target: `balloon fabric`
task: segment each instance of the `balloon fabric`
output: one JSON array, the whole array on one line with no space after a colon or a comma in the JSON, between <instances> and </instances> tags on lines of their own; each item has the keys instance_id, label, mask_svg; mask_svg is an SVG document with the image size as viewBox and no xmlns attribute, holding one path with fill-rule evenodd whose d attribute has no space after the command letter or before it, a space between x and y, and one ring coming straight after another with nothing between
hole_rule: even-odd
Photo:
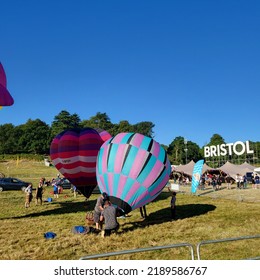
<instances>
[{"instance_id":1,"label":"balloon fabric","mask_svg":"<svg viewBox=\"0 0 260 280\"><path fill-rule=\"evenodd\" d=\"M50 156L53 163L60 173L72 183L85 197L89 198L93 190L97 186L96 173L96 161L98 152L103 142L98 132L91 128L85 128L81 129L72 129L66 130L56 136L52 141L50 148Z\"/></svg>"},{"instance_id":2,"label":"balloon fabric","mask_svg":"<svg viewBox=\"0 0 260 280\"><path fill-rule=\"evenodd\" d=\"M112 138L111 134L105 130L99 128L95 128L95 129L99 134L103 141L104 142L110 139L111 138Z\"/></svg>"},{"instance_id":3,"label":"balloon fabric","mask_svg":"<svg viewBox=\"0 0 260 280\"><path fill-rule=\"evenodd\" d=\"M7 84L6 75L3 67L1 63L0 64L0 106L10 106L14 104L14 102L13 98L7 89Z\"/></svg>"},{"instance_id":4,"label":"balloon fabric","mask_svg":"<svg viewBox=\"0 0 260 280\"><path fill-rule=\"evenodd\" d=\"M97 160L97 170L96 170L98 185L102 193L106 192L109 196L111 202L116 205L127 213L148 203L157 197L168 182L171 171L171 166L165 150L160 144L151 138L138 133L120 133L103 143L99 152Z\"/></svg>"}]
</instances>

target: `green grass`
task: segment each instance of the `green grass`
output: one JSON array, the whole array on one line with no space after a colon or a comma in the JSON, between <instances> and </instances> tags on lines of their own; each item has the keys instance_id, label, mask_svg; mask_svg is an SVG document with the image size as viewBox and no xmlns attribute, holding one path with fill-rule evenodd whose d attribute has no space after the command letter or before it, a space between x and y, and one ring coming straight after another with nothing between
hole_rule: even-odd
<instances>
[{"instance_id":1,"label":"green grass","mask_svg":"<svg viewBox=\"0 0 260 280\"><path fill-rule=\"evenodd\" d=\"M85 225L85 216L87 211L93 210L98 195L92 195L86 205L84 196L73 197L69 190L65 190L63 194L51 203L44 202L43 206L32 203L30 208L24 208L25 197L23 192L17 191L0 192L0 238L1 242L0 255L2 260L56 260L60 259L69 260L78 259L83 256L102 253L148 247L182 243L190 243L195 245L202 240L208 240L228 238L243 236L251 236L260 234L260 204L257 199L251 200L246 198L248 193L254 192L256 197L260 194L260 190L246 190L242 193L243 199L239 199L242 195L235 190L230 191L225 190L214 193L208 191L207 195L195 196L189 194L189 187L183 187L184 193L177 194L177 221L170 221L170 194L164 190L157 199L147 205L148 218L145 220L141 219L139 210L132 211L127 219L119 219L120 229L118 234L113 234L107 238L102 239L100 235L92 234L80 235L71 233L72 228L77 225ZM206 245L201 248L201 259L243 259L260 256L260 239L255 239L210 245ZM36 185L40 177L45 177L49 179L56 176L57 170L52 167L45 167L43 163L22 161L18 164L14 161L0 163L0 172L6 173L7 165L10 176L15 176L21 179L29 178ZM189 248L173 248L175 249L159 250L149 252L116 256L110 259L190 259ZM43 235L48 231L56 232L57 237L51 240L46 240ZM52 187L46 187L43 198L51 197Z\"/></svg>"}]
</instances>

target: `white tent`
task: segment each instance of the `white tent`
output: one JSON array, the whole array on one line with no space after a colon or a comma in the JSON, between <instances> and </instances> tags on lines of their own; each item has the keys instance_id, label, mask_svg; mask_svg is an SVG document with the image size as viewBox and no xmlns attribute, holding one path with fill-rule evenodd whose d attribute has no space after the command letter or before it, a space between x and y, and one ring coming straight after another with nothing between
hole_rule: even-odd
<instances>
[{"instance_id":1,"label":"white tent","mask_svg":"<svg viewBox=\"0 0 260 280\"><path fill-rule=\"evenodd\" d=\"M254 172L260 173L260 167L256 167L258 168L254 168Z\"/></svg>"}]
</instances>

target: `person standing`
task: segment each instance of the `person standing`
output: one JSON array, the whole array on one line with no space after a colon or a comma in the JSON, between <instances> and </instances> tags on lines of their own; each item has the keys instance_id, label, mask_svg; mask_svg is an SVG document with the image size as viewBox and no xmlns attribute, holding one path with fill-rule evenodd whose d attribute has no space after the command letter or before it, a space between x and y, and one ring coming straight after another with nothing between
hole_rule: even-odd
<instances>
[{"instance_id":1,"label":"person standing","mask_svg":"<svg viewBox=\"0 0 260 280\"><path fill-rule=\"evenodd\" d=\"M231 181L232 179L229 174L226 176L225 182L226 180L227 185L227 189L232 189L231 186Z\"/></svg>"},{"instance_id":2,"label":"person standing","mask_svg":"<svg viewBox=\"0 0 260 280\"><path fill-rule=\"evenodd\" d=\"M247 187L247 177L245 174L243 177L243 188L246 189Z\"/></svg>"},{"instance_id":3,"label":"person standing","mask_svg":"<svg viewBox=\"0 0 260 280\"><path fill-rule=\"evenodd\" d=\"M240 174L237 174L236 177L237 189L240 189Z\"/></svg>"},{"instance_id":4,"label":"person standing","mask_svg":"<svg viewBox=\"0 0 260 280\"><path fill-rule=\"evenodd\" d=\"M176 192L172 192L171 203L170 201L171 213L171 217L174 221L176 218Z\"/></svg>"},{"instance_id":5,"label":"person standing","mask_svg":"<svg viewBox=\"0 0 260 280\"><path fill-rule=\"evenodd\" d=\"M25 190L26 195L25 200L25 208L26 208L30 207L30 203L31 203L33 197L32 192L32 184L30 183Z\"/></svg>"},{"instance_id":6,"label":"person standing","mask_svg":"<svg viewBox=\"0 0 260 280\"><path fill-rule=\"evenodd\" d=\"M53 190L54 198L58 198L59 196L59 189L57 184L56 181L53 185Z\"/></svg>"},{"instance_id":7,"label":"person standing","mask_svg":"<svg viewBox=\"0 0 260 280\"><path fill-rule=\"evenodd\" d=\"M36 202L35 200L36 205L38 204L38 200L40 200L40 205L42 205L42 201L43 189L43 182L44 181L40 180L39 184L36 190Z\"/></svg>"},{"instance_id":8,"label":"person standing","mask_svg":"<svg viewBox=\"0 0 260 280\"><path fill-rule=\"evenodd\" d=\"M145 205L139 208L141 217L144 219L148 218L147 217L146 206Z\"/></svg>"}]
</instances>

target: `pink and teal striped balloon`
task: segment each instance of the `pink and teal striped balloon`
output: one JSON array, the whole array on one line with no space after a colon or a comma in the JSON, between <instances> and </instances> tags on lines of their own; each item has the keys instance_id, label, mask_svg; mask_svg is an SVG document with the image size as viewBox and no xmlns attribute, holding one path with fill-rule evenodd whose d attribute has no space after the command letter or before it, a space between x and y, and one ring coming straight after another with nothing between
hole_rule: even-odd
<instances>
[{"instance_id":1,"label":"pink and teal striped balloon","mask_svg":"<svg viewBox=\"0 0 260 280\"><path fill-rule=\"evenodd\" d=\"M105 192L109 195L111 202L121 208L127 213L135 209L145 205L157 197L168 182L171 170L171 166L165 150L160 144L151 138L138 133L120 133L103 143L98 154L96 172L98 185L102 193Z\"/></svg>"}]
</instances>

